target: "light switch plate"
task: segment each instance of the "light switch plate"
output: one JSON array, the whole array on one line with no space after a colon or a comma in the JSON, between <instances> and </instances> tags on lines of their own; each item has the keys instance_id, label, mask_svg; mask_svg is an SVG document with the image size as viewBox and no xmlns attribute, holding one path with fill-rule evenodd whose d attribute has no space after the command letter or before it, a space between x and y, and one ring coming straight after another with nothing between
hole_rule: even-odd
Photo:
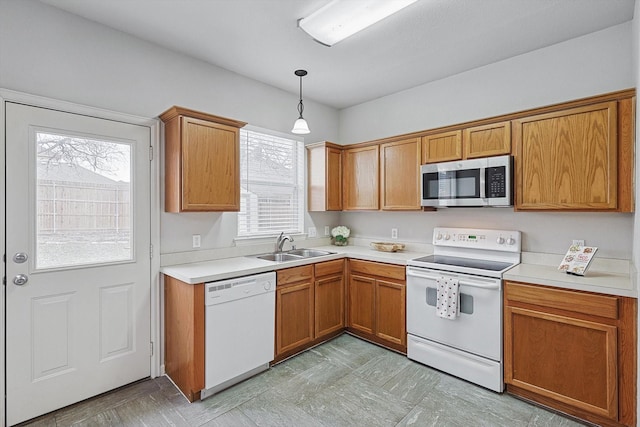
<instances>
[{"instance_id":1,"label":"light switch plate","mask_svg":"<svg viewBox=\"0 0 640 427\"><path fill-rule=\"evenodd\" d=\"M317 233L316 227L309 227L308 229L308 233L307 237L312 238L316 237Z\"/></svg>"},{"instance_id":2,"label":"light switch plate","mask_svg":"<svg viewBox=\"0 0 640 427\"><path fill-rule=\"evenodd\" d=\"M391 231L391 238L393 239L397 239L398 237L398 229L396 228L392 228Z\"/></svg>"},{"instance_id":3,"label":"light switch plate","mask_svg":"<svg viewBox=\"0 0 640 427\"><path fill-rule=\"evenodd\" d=\"M193 248L197 248L201 247L201 235L197 234L192 236L192 244Z\"/></svg>"},{"instance_id":4,"label":"light switch plate","mask_svg":"<svg viewBox=\"0 0 640 427\"><path fill-rule=\"evenodd\" d=\"M585 245L585 241L581 239L574 239L572 245L583 246Z\"/></svg>"},{"instance_id":5,"label":"light switch plate","mask_svg":"<svg viewBox=\"0 0 640 427\"><path fill-rule=\"evenodd\" d=\"M325 236L329 236L330 234L330 228L329 226L325 226L324 229L324 234Z\"/></svg>"}]
</instances>

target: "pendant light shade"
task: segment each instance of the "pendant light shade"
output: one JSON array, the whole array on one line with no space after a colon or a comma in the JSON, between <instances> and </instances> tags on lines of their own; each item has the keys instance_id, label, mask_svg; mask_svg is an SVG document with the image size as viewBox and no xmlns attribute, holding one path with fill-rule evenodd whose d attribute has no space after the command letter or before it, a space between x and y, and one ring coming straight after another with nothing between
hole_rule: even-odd
<instances>
[{"instance_id":1,"label":"pendant light shade","mask_svg":"<svg viewBox=\"0 0 640 427\"><path fill-rule=\"evenodd\" d=\"M292 133L297 134L309 134L310 130L306 121L304 118L300 118L295 121L292 131Z\"/></svg>"},{"instance_id":2,"label":"pendant light shade","mask_svg":"<svg viewBox=\"0 0 640 427\"><path fill-rule=\"evenodd\" d=\"M299 117L295 122L293 128L291 132L295 134L309 134L310 130L306 121L303 117L303 111L304 109L302 93L302 80L303 76L307 75L307 70L296 70L294 74L300 78L300 96L299 103L297 108L299 113Z\"/></svg>"}]
</instances>

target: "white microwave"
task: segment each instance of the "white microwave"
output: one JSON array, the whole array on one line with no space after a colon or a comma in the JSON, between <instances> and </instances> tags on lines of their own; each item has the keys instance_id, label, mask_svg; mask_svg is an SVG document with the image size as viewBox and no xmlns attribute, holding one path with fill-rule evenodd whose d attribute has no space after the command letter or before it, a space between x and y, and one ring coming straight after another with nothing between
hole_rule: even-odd
<instances>
[{"instance_id":1,"label":"white microwave","mask_svg":"<svg viewBox=\"0 0 640 427\"><path fill-rule=\"evenodd\" d=\"M506 155L504 156L492 157L455 161L422 165L420 169L421 173L421 206L438 207L512 206L512 182L513 160L512 156Z\"/></svg>"}]
</instances>

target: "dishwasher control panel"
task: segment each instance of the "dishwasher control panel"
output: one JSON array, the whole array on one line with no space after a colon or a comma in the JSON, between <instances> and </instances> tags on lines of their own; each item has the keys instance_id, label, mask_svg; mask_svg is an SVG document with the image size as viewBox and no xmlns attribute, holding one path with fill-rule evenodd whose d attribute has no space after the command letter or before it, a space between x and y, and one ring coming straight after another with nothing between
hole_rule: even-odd
<instances>
[{"instance_id":1,"label":"dishwasher control panel","mask_svg":"<svg viewBox=\"0 0 640 427\"><path fill-rule=\"evenodd\" d=\"M276 277L275 272L269 272L255 275L213 282L205 283L205 305L209 305L218 304L269 292L275 292L275 287Z\"/></svg>"}]
</instances>

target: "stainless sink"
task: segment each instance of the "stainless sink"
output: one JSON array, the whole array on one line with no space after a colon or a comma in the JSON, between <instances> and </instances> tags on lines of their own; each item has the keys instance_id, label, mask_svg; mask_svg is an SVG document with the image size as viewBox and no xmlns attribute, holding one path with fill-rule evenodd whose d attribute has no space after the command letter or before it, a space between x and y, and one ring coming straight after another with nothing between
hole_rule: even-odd
<instances>
[{"instance_id":1,"label":"stainless sink","mask_svg":"<svg viewBox=\"0 0 640 427\"><path fill-rule=\"evenodd\" d=\"M255 256L257 258L269 261L281 262L286 261L290 261L299 260L304 258L303 256L295 255L287 253L269 253L271 254L266 254Z\"/></svg>"},{"instance_id":2,"label":"stainless sink","mask_svg":"<svg viewBox=\"0 0 640 427\"><path fill-rule=\"evenodd\" d=\"M256 255L250 256L264 260L277 262L292 261L315 257L333 254L334 252L325 251L321 250L309 249L296 249L285 252L279 252Z\"/></svg>"},{"instance_id":3,"label":"stainless sink","mask_svg":"<svg viewBox=\"0 0 640 427\"><path fill-rule=\"evenodd\" d=\"M291 250L286 253L289 254L300 256L304 258L316 257L321 256L327 255L334 254L334 252L324 251L325 250L307 249L294 249L296 250Z\"/></svg>"}]
</instances>

